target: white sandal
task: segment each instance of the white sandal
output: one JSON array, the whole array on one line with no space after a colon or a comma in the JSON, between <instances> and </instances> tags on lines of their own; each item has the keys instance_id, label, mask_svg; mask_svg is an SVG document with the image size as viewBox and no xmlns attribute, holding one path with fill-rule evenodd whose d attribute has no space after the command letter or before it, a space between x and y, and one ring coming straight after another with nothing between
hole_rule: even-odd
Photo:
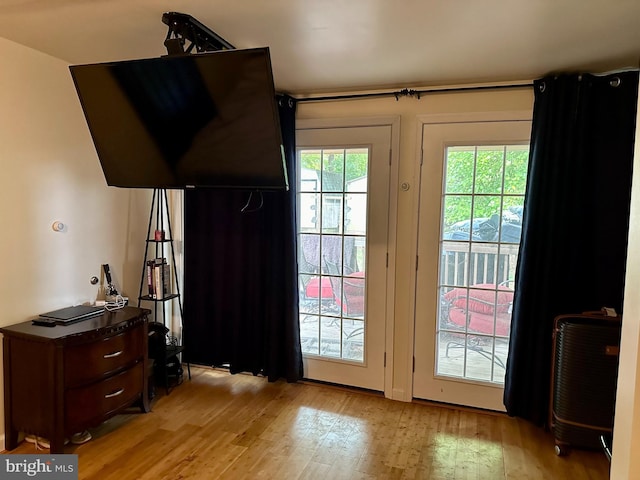
<instances>
[{"instance_id":1,"label":"white sandal","mask_svg":"<svg viewBox=\"0 0 640 480\"><path fill-rule=\"evenodd\" d=\"M35 435L30 434L25 436L25 440L29 443L33 443L37 450L46 449L50 449L50 441L44 437L40 437ZM67 445L69 443L69 439L64 438L64 445Z\"/></svg>"}]
</instances>

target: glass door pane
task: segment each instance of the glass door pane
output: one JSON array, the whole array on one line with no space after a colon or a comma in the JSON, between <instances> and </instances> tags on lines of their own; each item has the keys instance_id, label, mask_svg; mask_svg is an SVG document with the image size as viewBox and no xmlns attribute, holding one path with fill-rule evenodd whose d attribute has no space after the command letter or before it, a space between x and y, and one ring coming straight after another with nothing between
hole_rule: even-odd
<instances>
[{"instance_id":1,"label":"glass door pane","mask_svg":"<svg viewBox=\"0 0 640 480\"><path fill-rule=\"evenodd\" d=\"M522 213L524 200L523 181L527 174L528 146L512 145L467 146L446 146L444 154L443 208L440 244L441 270L439 283L437 287L440 297L438 312L436 375L455 376L463 379L500 384L504 383L505 368L513 298L513 283L522 223ZM511 174L508 178L505 173L508 167Z\"/></svg>"},{"instance_id":2,"label":"glass door pane","mask_svg":"<svg viewBox=\"0 0 640 480\"><path fill-rule=\"evenodd\" d=\"M298 219L299 269L301 328L302 347L305 354L363 363L365 356L364 347L365 327L367 204L369 150L365 148L300 149L298 153L298 170L300 178Z\"/></svg>"}]
</instances>

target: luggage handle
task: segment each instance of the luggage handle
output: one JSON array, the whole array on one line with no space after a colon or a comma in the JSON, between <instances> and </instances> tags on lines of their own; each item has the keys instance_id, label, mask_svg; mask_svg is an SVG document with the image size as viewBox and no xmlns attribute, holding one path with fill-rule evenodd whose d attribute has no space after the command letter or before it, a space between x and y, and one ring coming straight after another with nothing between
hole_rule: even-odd
<instances>
[{"instance_id":1,"label":"luggage handle","mask_svg":"<svg viewBox=\"0 0 640 480\"><path fill-rule=\"evenodd\" d=\"M595 316L599 317L610 318L616 320L620 318L620 315L616 312L615 308L609 307L602 307L601 310L595 311L587 311L583 312L583 315Z\"/></svg>"},{"instance_id":2,"label":"luggage handle","mask_svg":"<svg viewBox=\"0 0 640 480\"><path fill-rule=\"evenodd\" d=\"M622 316L616 312L614 308L603 307L601 310L593 311L584 311L580 314L564 314L556 316L554 320L554 337L557 330L559 321L566 318L582 318L614 322L620 323L622 320Z\"/></svg>"}]
</instances>

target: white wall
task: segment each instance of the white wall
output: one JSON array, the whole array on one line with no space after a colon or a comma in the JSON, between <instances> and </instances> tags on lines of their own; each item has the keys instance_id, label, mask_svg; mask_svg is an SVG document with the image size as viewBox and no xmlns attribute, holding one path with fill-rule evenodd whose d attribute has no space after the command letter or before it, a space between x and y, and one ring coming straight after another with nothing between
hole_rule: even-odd
<instances>
[{"instance_id":1,"label":"white wall","mask_svg":"<svg viewBox=\"0 0 640 480\"><path fill-rule=\"evenodd\" d=\"M117 189L106 185L66 63L0 38L0 226L0 303L2 307L0 327L28 320L39 313L61 307L95 301L99 289L89 283L93 275L101 277L101 264L109 263L118 288L135 301L138 295L148 219L150 197L148 191ZM62 221L66 226L63 232L53 232L53 221Z\"/></svg>"},{"instance_id":2,"label":"white wall","mask_svg":"<svg viewBox=\"0 0 640 480\"><path fill-rule=\"evenodd\" d=\"M632 191L626 276L623 323L615 416L613 452L610 478L614 480L640 478L640 408L640 358L638 354L640 347L640 297L637 292L640 284L640 107L637 113Z\"/></svg>"}]
</instances>

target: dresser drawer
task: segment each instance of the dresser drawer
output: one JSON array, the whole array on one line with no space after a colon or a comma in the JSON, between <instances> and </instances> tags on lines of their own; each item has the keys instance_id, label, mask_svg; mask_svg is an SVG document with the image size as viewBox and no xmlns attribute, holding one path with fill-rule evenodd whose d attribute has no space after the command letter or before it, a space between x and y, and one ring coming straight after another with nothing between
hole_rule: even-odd
<instances>
[{"instance_id":1,"label":"dresser drawer","mask_svg":"<svg viewBox=\"0 0 640 480\"><path fill-rule=\"evenodd\" d=\"M76 386L97 380L134 363L137 359L142 358L144 342L144 325L140 325L123 332L97 341L67 348L64 353L64 373L66 386Z\"/></svg>"},{"instance_id":2,"label":"dresser drawer","mask_svg":"<svg viewBox=\"0 0 640 480\"><path fill-rule=\"evenodd\" d=\"M96 425L110 416L118 410L133 403L141 394L143 387L143 364L139 363L125 371L91 386L70 389L65 392L65 425L69 434L81 430L92 424Z\"/></svg>"}]
</instances>

